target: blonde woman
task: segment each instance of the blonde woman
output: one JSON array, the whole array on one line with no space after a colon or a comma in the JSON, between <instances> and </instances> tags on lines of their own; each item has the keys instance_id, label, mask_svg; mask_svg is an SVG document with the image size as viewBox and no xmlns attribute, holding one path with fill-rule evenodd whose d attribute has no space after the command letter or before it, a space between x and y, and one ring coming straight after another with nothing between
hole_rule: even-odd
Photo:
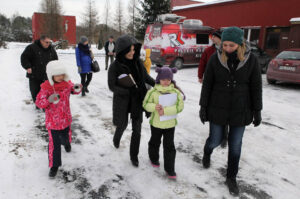
<instances>
[{"instance_id":1,"label":"blonde woman","mask_svg":"<svg viewBox=\"0 0 300 199\"><path fill-rule=\"evenodd\" d=\"M226 184L231 194L236 196L239 195L239 189L236 180L241 152L243 134L246 126L252 123L256 126L260 125L261 121L262 99L262 82L260 70L257 59L250 51L250 48L244 40L244 31L237 27L229 27L224 30L222 34L222 42L221 47L210 59L206 68L201 94L200 104L201 108L199 113L202 124L209 120L210 132L204 148L204 155L202 161L204 168L209 168L211 155L214 149L221 144L225 125L229 125L228 145L229 147L228 162Z\"/></svg>"}]
</instances>

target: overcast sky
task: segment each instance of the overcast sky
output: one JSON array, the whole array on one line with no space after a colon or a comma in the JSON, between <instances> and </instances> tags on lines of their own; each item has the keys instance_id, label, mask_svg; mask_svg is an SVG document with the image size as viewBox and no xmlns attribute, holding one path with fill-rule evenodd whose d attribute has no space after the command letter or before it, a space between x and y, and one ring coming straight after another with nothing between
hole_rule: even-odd
<instances>
[{"instance_id":1,"label":"overcast sky","mask_svg":"<svg viewBox=\"0 0 300 199\"><path fill-rule=\"evenodd\" d=\"M28 17L32 17L33 13L36 12L40 11L40 4L42 0L0 0L0 13L5 15L6 17L10 17L14 14L17 13L22 16ZM64 13L62 14L67 15L72 15L76 16L77 24L78 24L82 21L81 19L82 13L83 13L86 6L86 4L87 0L60 0ZM99 19L101 23L102 21L105 4L105 0L95 0L97 11L98 9L99 15ZM109 0L110 3L111 13L112 18L115 14L116 13L112 9L116 4L117 0ZM125 3L122 4L123 8L127 12L129 0L120 0ZM213 1L215 0L202 0L202 2L208 2Z\"/></svg>"}]
</instances>

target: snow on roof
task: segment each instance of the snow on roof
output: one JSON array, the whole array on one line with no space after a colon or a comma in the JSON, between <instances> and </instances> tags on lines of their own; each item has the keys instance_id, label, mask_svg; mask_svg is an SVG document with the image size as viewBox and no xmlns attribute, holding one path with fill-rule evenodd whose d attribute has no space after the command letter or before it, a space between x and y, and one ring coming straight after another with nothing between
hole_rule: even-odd
<instances>
[{"instance_id":1,"label":"snow on roof","mask_svg":"<svg viewBox=\"0 0 300 199\"><path fill-rule=\"evenodd\" d=\"M292 18L291 17L290 22L300 22L300 17L296 17L298 18Z\"/></svg>"},{"instance_id":2,"label":"snow on roof","mask_svg":"<svg viewBox=\"0 0 300 199\"><path fill-rule=\"evenodd\" d=\"M235 1L237 0L218 0L214 1L205 3L194 4L183 6L176 6L171 10L173 11L185 9L197 7L207 6L208 5L212 5L216 4L230 2Z\"/></svg>"}]
</instances>

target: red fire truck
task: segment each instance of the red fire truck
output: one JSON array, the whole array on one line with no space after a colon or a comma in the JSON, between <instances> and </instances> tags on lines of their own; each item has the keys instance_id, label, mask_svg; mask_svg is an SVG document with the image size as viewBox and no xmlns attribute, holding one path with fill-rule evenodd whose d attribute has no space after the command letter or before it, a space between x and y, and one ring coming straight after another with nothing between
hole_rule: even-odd
<instances>
[{"instance_id":1,"label":"red fire truck","mask_svg":"<svg viewBox=\"0 0 300 199\"><path fill-rule=\"evenodd\" d=\"M210 34L214 29L208 26L203 26L202 20L186 19L184 17L178 16L175 14L165 14L159 16L157 21L153 24L148 25L144 41L144 49L151 49L151 59L152 63L158 66L162 66L167 65L172 67L176 67L179 69L186 65L198 65L201 55L205 48L211 45Z\"/></svg>"}]
</instances>

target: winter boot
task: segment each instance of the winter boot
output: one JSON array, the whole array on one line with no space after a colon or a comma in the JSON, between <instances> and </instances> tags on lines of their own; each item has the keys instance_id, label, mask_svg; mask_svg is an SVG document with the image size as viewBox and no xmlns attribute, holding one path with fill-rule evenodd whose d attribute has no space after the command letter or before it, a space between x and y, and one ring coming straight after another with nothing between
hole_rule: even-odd
<instances>
[{"instance_id":1,"label":"winter boot","mask_svg":"<svg viewBox=\"0 0 300 199\"><path fill-rule=\"evenodd\" d=\"M52 167L49 172L49 176L50 178L54 178L56 176L58 169L58 167Z\"/></svg>"},{"instance_id":2,"label":"winter boot","mask_svg":"<svg viewBox=\"0 0 300 199\"><path fill-rule=\"evenodd\" d=\"M174 180L176 180L177 177L176 172L172 171L174 172L166 172L168 178Z\"/></svg>"},{"instance_id":3,"label":"winter boot","mask_svg":"<svg viewBox=\"0 0 300 199\"><path fill-rule=\"evenodd\" d=\"M203 160L202 158L202 163L204 168L209 168L210 166L210 156L212 155L209 155L205 153L204 152Z\"/></svg>"},{"instance_id":4,"label":"winter boot","mask_svg":"<svg viewBox=\"0 0 300 199\"><path fill-rule=\"evenodd\" d=\"M227 178L225 183L226 183L227 186L231 195L235 196L239 196L239 190L236 179L234 178Z\"/></svg>"},{"instance_id":5,"label":"winter boot","mask_svg":"<svg viewBox=\"0 0 300 199\"><path fill-rule=\"evenodd\" d=\"M161 167L160 166L160 165L159 161L151 161L151 165L155 168Z\"/></svg>"},{"instance_id":6,"label":"winter boot","mask_svg":"<svg viewBox=\"0 0 300 199\"><path fill-rule=\"evenodd\" d=\"M83 87L82 92L82 96L85 96L85 91L86 93L85 87Z\"/></svg>"},{"instance_id":7,"label":"winter boot","mask_svg":"<svg viewBox=\"0 0 300 199\"><path fill-rule=\"evenodd\" d=\"M120 140L116 139L114 135L113 142L114 146L117 150L118 149L120 144Z\"/></svg>"},{"instance_id":8,"label":"winter boot","mask_svg":"<svg viewBox=\"0 0 300 199\"><path fill-rule=\"evenodd\" d=\"M133 159L133 157L131 160L132 164L134 167L138 167L139 166L139 162L137 158Z\"/></svg>"},{"instance_id":9,"label":"winter boot","mask_svg":"<svg viewBox=\"0 0 300 199\"><path fill-rule=\"evenodd\" d=\"M88 87L85 87L85 92L88 93L89 93Z\"/></svg>"},{"instance_id":10,"label":"winter boot","mask_svg":"<svg viewBox=\"0 0 300 199\"><path fill-rule=\"evenodd\" d=\"M66 144L64 147L66 152L71 152L71 144Z\"/></svg>"}]
</instances>

